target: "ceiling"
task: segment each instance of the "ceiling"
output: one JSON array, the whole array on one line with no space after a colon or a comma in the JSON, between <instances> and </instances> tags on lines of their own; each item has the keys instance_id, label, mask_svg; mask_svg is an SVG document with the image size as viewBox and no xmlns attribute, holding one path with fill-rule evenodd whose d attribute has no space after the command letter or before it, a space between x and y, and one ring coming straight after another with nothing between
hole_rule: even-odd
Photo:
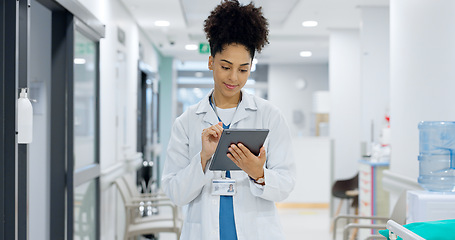
<instances>
[{"instance_id":1,"label":"ceiling","mask_svg":"<svg viewBox=\"0 0 455 240\"><path fill-rule=\"evenodd\" d=\"M361 22L361 13L360 6L388 6L388 0L253 0L255 6L262 6L264 15L270 21L269 38L270 44L264 48L262 52L256 56L259 64L264 63L328 63L329 29L359 29ZM200 54L198 50L189 51L184 49L186 44L197 44L207 42L203 30L203 23L214 7L221 1L217 0L121 0L136 19L136 21L163 55L171 56L182 61L207 61L208 54ZM318 21L318 26L311 28L302 28L302 21L313 20ZM166 20L170 22L170 27L156 27L154 22L160 20ZM304 58L299 56L301 51L311 51L313 56ZM239 0L244 4L250 3L245 0Z\"/></svg>"}]
</instances>

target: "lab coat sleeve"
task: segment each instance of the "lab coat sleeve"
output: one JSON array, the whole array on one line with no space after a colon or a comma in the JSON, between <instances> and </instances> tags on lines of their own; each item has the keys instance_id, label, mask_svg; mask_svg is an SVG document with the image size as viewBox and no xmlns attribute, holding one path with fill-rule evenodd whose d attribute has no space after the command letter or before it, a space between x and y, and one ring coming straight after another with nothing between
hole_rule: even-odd
<instances>
[{"instance_id":1,"label":"lab coat sleeve","mask_svg":"<svg viewBox=\"0 0 455 240\"><path fill-rule=\"evenodd\" d=\"M271 201L281 201L287 198L294 187L295 183L295 164L291 136L285 120L281 114L275 114L270 114L270 125L269 140L266 154L267 160L264 169L264 176L266 184L262 187L258 187L253 181L250 181L250 189L253 195Z\"/></svg>"},{"instance_id":2,"label":"lab coat sleeve","mask_svg":"<svg viewBox=\"0 0 455 240\"><path fill-rule=\"evenodd\" d=\"M189 156L189 137L187 132L184 127L182 118L178 118L174 124L172 129L167 151L167 157L164 166L162 181L162 186L164 191L175 204L181 206L188 204L198 196L201 192L203 187L211 178L205 174L202 169L200 152L194 156Z\"/></svg>"}]
</instances>

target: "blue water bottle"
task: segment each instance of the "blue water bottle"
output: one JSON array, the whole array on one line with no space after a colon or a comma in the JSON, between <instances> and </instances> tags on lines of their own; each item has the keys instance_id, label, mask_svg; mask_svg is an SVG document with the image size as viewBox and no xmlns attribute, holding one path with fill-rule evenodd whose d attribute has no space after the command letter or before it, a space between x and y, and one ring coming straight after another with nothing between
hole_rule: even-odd
<instances>
[{"instance_id":1,"label":"blue water bottle","mask_svg":"<svg viewBox=\"0 0 455 240\"><path fill-rule=\"evenodd\" d=\"M441 192L455 192L455 161L454 156L455 152L455 122L437 121L423 121L418 124L419 134L419 154L418 159L420 164L418 181L421 186L427 190Z\"/></svg>"}]
</instances>

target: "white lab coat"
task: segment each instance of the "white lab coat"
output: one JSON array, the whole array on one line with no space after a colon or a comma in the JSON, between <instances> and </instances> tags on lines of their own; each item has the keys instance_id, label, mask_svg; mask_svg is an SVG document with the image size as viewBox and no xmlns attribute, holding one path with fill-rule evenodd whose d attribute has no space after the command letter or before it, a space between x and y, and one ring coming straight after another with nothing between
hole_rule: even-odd
<instances>
[{"instance_id":1,"label":"white lab coat","mask_svg":"<svg viewBox=\"0 0 455 240\"><path fill-rule=\"evenodd\" d=\"M284 239L284 237L274 202L284 200L293 189L295 182L295 165L292 152L292 144L289 130L285 121L279 110L267 101L249 94L242 90L242 99L232 121L230 128L264 128L270 130L265 143L267 161L264 167L265 186L261 186L252 182L244 171L231 171L231 178L236 180L237 193L233 197L234 216L238 240L251 240ZM221 172L208 170L209 163L207 164L205 174L202 170L200 152L202 148L201 137L202 130L210 126L218 123L218 119L209 103L209 93L205 98L177 118L173 126L163 173L162 184L164 190L174 203L180 206L187 205L181 238L183 240L214 240L219 239L219 211L220 197L211 194L212 179L221 178Z\"/></svg>"}]
</instances>

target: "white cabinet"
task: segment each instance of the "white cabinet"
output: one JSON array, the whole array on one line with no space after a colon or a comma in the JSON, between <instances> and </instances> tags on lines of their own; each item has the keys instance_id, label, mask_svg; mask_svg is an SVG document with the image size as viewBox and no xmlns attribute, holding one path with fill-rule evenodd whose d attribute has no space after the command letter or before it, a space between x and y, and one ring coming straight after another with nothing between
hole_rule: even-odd
<instances>
[{"instance_id":1,"label":"white cabinet","mask_svg":"<svg viewBox=\"0 0 455 240\"><path fill-rule=\"evenodd\" d=\"M389 168L389 162L372 162L364 160L359 160L359 216L380 216L389 217L389 193L383 189L382 184L383 171ZM373 233L373 231L366 229L359 231L359 239L364 239ZM367 224L375 223L371 220L361 220L360 223Z\"/></svg>"},{"instance_id":2,"label":"white cabinet","mask_svg":"<svg viewBox=\"0 0 455 240\"><path fill-rule=\"evenodd\" d=\"M283 201L284 204L294 204L293 206L299 207L318 206L329 207L331 183L330 174L332 139L324 137L297 137L293 139L293 146L296 168L296 183L294 189L286 200Z\"/></svg>"},{"instance_id":3,"label":"white cabinet","mask_svg":"<svg viewBox=\"0 0 455 240\"><path fill-rule=\"evenodd\" d=\"M407 191L407 217L406 222L407 224L415 222L433 221L451 219L455 219L455 194L448 192L441 192L419 191Z\"/></svg>"}]
</instances>

